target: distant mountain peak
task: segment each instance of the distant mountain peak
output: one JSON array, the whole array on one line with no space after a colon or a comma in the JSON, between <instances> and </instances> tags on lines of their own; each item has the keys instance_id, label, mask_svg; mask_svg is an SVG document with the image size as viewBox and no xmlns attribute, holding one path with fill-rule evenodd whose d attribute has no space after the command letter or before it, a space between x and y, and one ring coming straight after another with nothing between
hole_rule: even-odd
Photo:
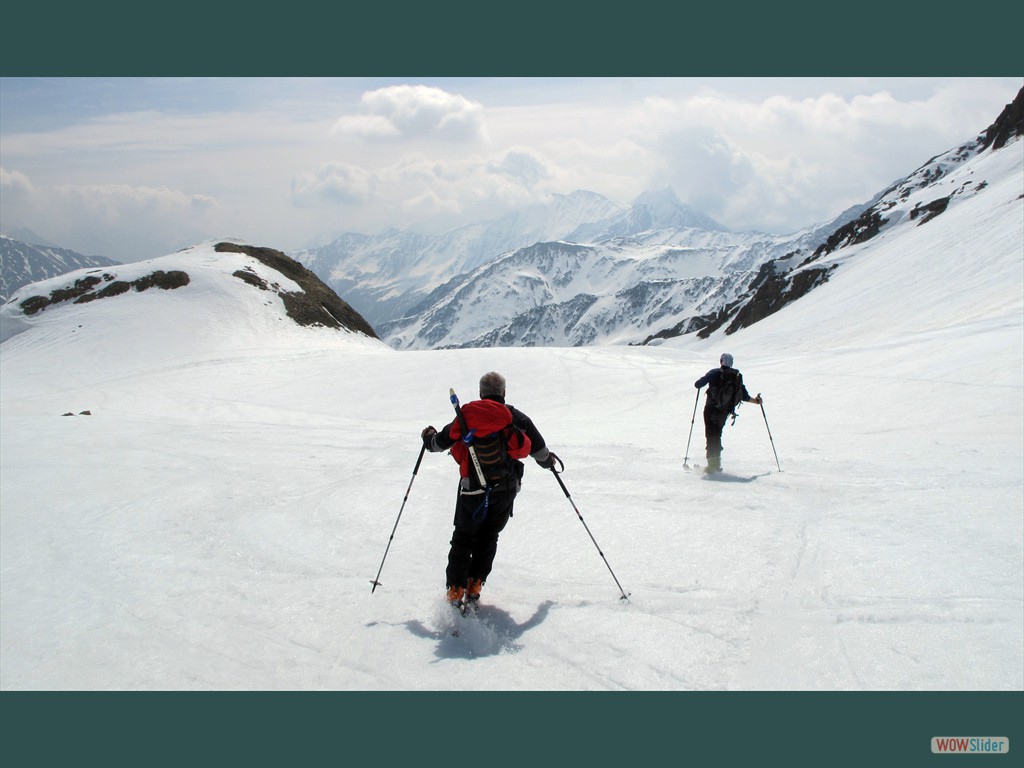
<instances>
[{"instance_id":1,"label":"distant mountain peak","mask_svg":"<svg viewBox=\"0 0 1024 768\"><path fill-rule=\"evenodd\" d=\"M640 212L647 212L652 228L688 228L719 232L730 231L726 227L693 207L680 201L674 190L667 186L659 189L649 190L637 196L633 204L633 210L638 212L637 217L639 221Z\"/></svg>"},{"instance_id":2,"label":"distant mountain peak","mask_svg":"<svg viewBox=\"0 0 1024 768\"><path fill-rule=\"evenodd\" d=\"M670 186L666 186L660 188L647 190L639 194L633 201L633 205L669 205L677 207L684 207L684 205L679 199L674 189Z\"/></svg>"},{"instance_id":3,"label":"distant mountain peak","mask_svg":"<svg viewBox=\"0 0 1024 768\"><path fill-rule=\"evenodd\" d=\"M0 234L0 237L5 237L32 245L41 246L48 248L58 248L58 245L42 237L30 229L24 227L20 227L10 230L6 230Z\"/></svg>"}]
</instances>

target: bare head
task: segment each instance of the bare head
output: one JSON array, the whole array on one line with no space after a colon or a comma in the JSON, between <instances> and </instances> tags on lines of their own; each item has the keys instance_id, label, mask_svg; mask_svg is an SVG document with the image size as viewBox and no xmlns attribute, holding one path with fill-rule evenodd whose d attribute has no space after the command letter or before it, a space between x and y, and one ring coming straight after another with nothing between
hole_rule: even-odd
<instances>
[{"instance_id":1,"label":"bare head","mask_svg":"<svg viewBox=\"0 0 1024 768\"><path fill-rule=\"evenodd\" d=\"M506 380L501 374L492 371L485 374L481 377L479 384L479 394L481 398L485 398L489 396L495 396L504 398L506 390Z\"/></svg>"}]
</instances>

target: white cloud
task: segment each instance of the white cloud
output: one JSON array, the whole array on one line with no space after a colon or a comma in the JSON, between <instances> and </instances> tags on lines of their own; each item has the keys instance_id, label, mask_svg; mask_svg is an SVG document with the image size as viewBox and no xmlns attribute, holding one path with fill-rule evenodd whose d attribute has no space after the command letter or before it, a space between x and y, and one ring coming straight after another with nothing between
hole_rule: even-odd
<instances>
[{"instance_id":1,"label":"white cloud","mask_svg":"<svg viewBox=\"0 0 1024 768\"><path fill-rule=\"evenodd\" d=\"M401 203L402 210L416 219L427 219L439 216L458 216L462 211L458 201L451 199L442 199L434 190L428 189L416 196L405 200Z\"/></svg>"},{"instance_id":2,"label":"white cloud","mask_svg":"<svg viewBox=\"0 0 1024 768\"><path fill-rule=\"evenodd\" d=\"M130 221L137 221L141 217L155 224L157 219L174 217L184 213L191 215L201 214L215 207L217 203L213 198L203 195L192 195L166 188L134 187L117 183L116 185L73 187L69 186L57 187L53 190L55 202L60 205L78 210L80 214L95 217L104 224L120 225Z\"/></svg>"},{"instance_id":3,"label":"white cloud","mask_svg":"<svg viewBox=\"0 0 1024 768\"><path fill-rule=\"evenodd\" d=\"M540 153L528 147L514 147L500 153L488 162L487 168L488 172L502 175L518 181L526 186L534 185L553 176L550 161Z\"/></svg>"},{"instance_id":4,"label":"white cloud","mask_svg":"<svg viewBox=\"0 0 1024 768\"><path fill-rule=\"evenodd\" d=\"M439 88L420 85L401 85L387 87L364 93L361 99L362 114L344 116L336 122L333 129L336 133L353 135L373 139L406 139L433 138L458 142L477 142L486 140L483 106L460 95L449 93Z\"/></svg>"},{"instance_id":5,"label":"white cloud","mask_svg":"<svg viewBox=\"0 0 1024 768\"><path fill-rule=\"evenodd\" d=\"M369 207L376 205L390 216L392 226L426 225L430 216L438 215L450 222L453 216L461 215L467 219L498 217L509 210L527 205L545 197L566 173L540 152L524 147L516 147L490 155L458 155L446 158L430 157L421 153L411 153L395 159L392 163L370 168L340 161L323 162L314 172L295 176L292 182L292 199L297 206L322 206L331 211L365 204ZM362 223L365 227L372 217L363 217Z\"/></svg>"},{"instance_id":6,"label":"white cloud","mask_svg":"<svg viewBox=\"0 0 1024 768\"><path fill-rule=\"evenodd\" d=\"M136 187L124 184L44 187L36 185L24 174L4 171L0 176L3 187L3 218L6 226L27 226L63 246L88 254L97 254L120 260L132 260L163 255L175 248L190 244L210 236L217 226L212 220L221 206L212 196L191 194L162 187ZM23 193L30 192L32 196L7 194L15 189Z\"/></svg>"},{"instance_id":7,"label":"white cloud","mask_svg":"<svg viewBox=\"0 0 1024 768\"><path fill-rule=\"evenodd\" d=\"M847 97L828 92L812 97L774 96L757 100L741 99L709 92L682 99L648 98L639 107L631 137L647 156L640 167L652 186L671 185L684 200L732 227L789 231L830 218L852 204L863 202L899 176L905 175L932 156L981 131L998 111L985 118L973 116L957 129L947 94L939 94L925 101L899 101L887 90Z\"/></svg>"},{"instance_id":8,"label":"white cloud","mask_svg":"<svg viewBox=\"0 0 1024 768\"><path fill-rule=\"evenodd\" d=\"M278 248L301 244L328 230L374 231L388 227L441 227L426 220L437 211L446 225L496 217L554 194L587 188L625 204L645 189L670 186L686 201L731 228L789 232L827 219L869 197L926 160L983 130L1016 93L1013 79L906 80L902 81L740 79L696 82L684 78L620 79L473 79L375 87L358 80L325 78L283 83L247 78L236 86L257 99L230 101L230 111L217 111L224 98L203 98L206 81L189 82L203 108L181 101L180 85L172 108L153 97L120 102L136 110L77 119L14 121L18 125L47 125L47 129L2 135L3 226L28 226L53 241L76 247L65 235L104 237L120 245L122 225L135 238L147 221L158 233L212 231L212 236L244 236ZM356 105L338 120L337 103ZM64 83L62 98L78 81Z\"/></svg>"},{"instance_id":9,"label":"white cloud","mask_svg":"<svg viewBox=\"0 0 1024 768\"><path fill-rule=\"evenodd\" d=\"M9 171L0 165L0 190L5 195L16 195L20 197L27 197L32 195L34 191L33 186L29 178L24 174L17 171Z\"/></svg>"},{"instance_id":10,"label":"white cloud","mask_svg":"<svg viewBox=\"0 0 1024 768\"><path fill-rule=\"evenodd\" d=\"M45 206L31 180L26 174L0 166L0 231L11 230L28 225L33 219L33 213L38 209Z\"/></svg>"},{"instance_id":11,"label":"white cloud","mask_svg":"<svg viewBox=\"0 0 1024 768\"><path fill-rule=\"evenodd\" d=\"M348 205L358 205L371 199L373 189L376 185L374 173L358 166L342 162L328 162L321 165L314 173L295 176L292 182L293 201L300 205L320 200Z\"/></svg>"}]
</instances>

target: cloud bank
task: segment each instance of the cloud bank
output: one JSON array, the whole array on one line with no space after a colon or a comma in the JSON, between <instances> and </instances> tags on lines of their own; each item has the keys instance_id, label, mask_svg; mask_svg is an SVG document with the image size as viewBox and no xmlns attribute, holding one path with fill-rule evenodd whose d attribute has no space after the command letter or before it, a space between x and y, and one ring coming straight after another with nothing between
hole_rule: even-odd
<instances>
[{"instance_id":1,"label":"cloud bank","mask_svg":"<svg viewBox=\"0 0 1024 768\"><path fill-rule=\"evenodd\" d=\"M786 233L824 221L871 196L938 153L972 138L990 123L1021 86L1014 78L888 82L733 80L693 83L684 79L485 80L472 78L418 83L327 79L243 82L246 101L222 111L204 93L214 85L202 80L186 84L195 101L182 100L183 84L175 83L173 103L161 99L170 84L158 79L132 91L132 110L87 115L87 89L75 79L63 84L64 111L55 116L31 113L48 102L45 83L4 79L1 92L5 119L0 152L0 227L27 227L58 243L122 259L152 247L151 257L208 237L241 237L292 250L326 233L346 230L370 233L391 227L438 231L475 220L493 218L558 194L586 188L626 205L645 190L671 186L680 199L733 229ZM75 118L74 88L82 88L82 117ZM36 89L35 99L19 99L20 89ZM126 86L116 80L102 83L108 92Z\"/></svg>"}]
</instances>

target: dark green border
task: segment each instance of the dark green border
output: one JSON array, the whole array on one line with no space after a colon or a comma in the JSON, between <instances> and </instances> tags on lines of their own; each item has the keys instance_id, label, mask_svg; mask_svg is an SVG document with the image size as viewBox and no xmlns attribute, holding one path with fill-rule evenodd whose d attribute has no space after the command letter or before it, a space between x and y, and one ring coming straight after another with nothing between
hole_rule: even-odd
<instances>
[{"instance_id":1,"label":"dark green border","mask_svg":"<svg viewBox=\"0 0 1024 768\"><path fill-rule=\"evenodd\" d=\"M185 2L151 7L119 0L98 5L8 5L4 10L1 76L648 76L1016 76L1023 72L1019 57L1020 12L1004 0L975 7L938 3L925 6L868 0L831 9L819 2L740 4L602 3L523 0L517 3L395 2L374 5L293 3L270 6ZM945 735L1009 736L1013 753L1024 752L1024 697L1021 692L913 693L366 693L1 693L0 700L0 756L21 765L303 765L332 763L433 765L469 761L499 766L558 765L801 765L997 766L1009 764L1007 758L931 755L930 738Z\"/></svg>"},{"instance_id":2,"label":"dark green border","mask_svg":"<svg viewBox=\"0 0 1024 768\"><path fill-rule=\"evenodd\" d=\"M299 766L326 764L431 766L465 763L526 768L536 765L611 766L870 766L1006 766L1020 757L931 754L932 736L1008 736L1011 755L1024 750L1024 711L1019 693L526 693L405 693L7 693L0 697L0 736L4 758L18 758L14 765L193 766L264 765Z\"/></svg>"},{"instance_id":3,"label":"dark green border","mask_svg":"<svg viewBox=\"0 0 1024 768\"><path fill-rule=\"evenodd\" d=\"M1011 0L997 0L973 7L941 0L926 5L873 0L829 6L817 0L729 3L671 3L649 0L603 3L579 0L519 0L515 2L388 0L376 3L221 4L188 0L150 8L133 1L109 0L103 3L75 3L56 10L52 4L8 3L4 10L4 37L0 52L0 75L179 76L629 76L945 76L1016 75L1021 73L1019 33L1022 14Z\"/></svg>"}]
</instances>

